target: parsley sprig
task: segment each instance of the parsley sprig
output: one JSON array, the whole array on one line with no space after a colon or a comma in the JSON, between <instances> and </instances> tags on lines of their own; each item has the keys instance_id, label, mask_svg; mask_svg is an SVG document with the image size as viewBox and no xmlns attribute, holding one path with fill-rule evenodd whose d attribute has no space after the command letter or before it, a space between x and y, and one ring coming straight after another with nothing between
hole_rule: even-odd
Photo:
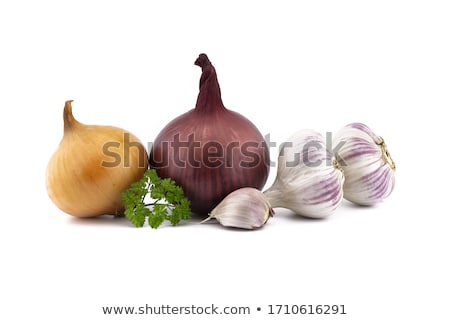
<instances>
[{"instance_id":1,"label":"parsley sprig","mask_svg":"<svg viewBox=\"0 0 450 320\"><path fill-rule=\"evenodd\" d=\"M129 189L125 190L121 195L125 205L125 210L124 214L128 219L133 224L137 227L142 227L147 220L149 226L153 228L158 228L167 219L173 226L177 225L181 220L186 220L190 218L190 202L184 195L182 188L175 183L172 179L167 178L163 179L159 177L154 169L148 169L145 173L142 179L132 184ZM150 197L151 202L144 202Z\"/></svg>"}]
</instances>

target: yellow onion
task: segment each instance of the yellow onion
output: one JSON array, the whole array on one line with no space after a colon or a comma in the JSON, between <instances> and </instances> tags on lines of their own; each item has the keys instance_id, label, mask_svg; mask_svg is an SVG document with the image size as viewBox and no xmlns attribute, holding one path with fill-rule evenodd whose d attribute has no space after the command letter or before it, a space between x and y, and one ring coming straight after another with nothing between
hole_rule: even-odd
<instances>
[{"instance_id":1,"label":"yellow onion","mask_svg":"<svg viewBox=\"0 0 450 320\"><path fill-rule=\"evenodd\" d=\"M46 184L49 197L60 210L77 217L92 217L106 214L113 215L120 215L124 210L124 205L121 198L121 193L133 183L139 180L144 174L148 166L146 150L142 143L132 134L123 129L111 126L87 125L80 123L73 117L71 100L65 102L63 115L64 121L64 134L58 148L49 161L46 173Z\"/></svg>"}]
</instances>

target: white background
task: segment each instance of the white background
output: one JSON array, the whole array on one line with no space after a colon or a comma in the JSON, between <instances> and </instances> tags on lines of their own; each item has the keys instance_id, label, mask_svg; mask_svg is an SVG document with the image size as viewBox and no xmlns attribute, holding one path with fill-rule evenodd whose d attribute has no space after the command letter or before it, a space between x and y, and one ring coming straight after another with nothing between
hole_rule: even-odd
<instances>
[{"instance_id":1,"label":"white background","mask_svg":"<svg viewBox=\"0 0 450 320\"><path fill-rule=\"evenodd\" d=\"M244 319L268 317L268 304L345 304L347 316L314 316L309 319L448 319L449 276L448 125L443 113L450 105L450 10L446 1L388 1L3 1L0 5L0 102L2 147L1 162L2 204L0 227L0 290L2 319L101 319L115 316L103 316L101 306L135 306L168 304L174 306L251 306L251 316L215 316L219 319ZM276 210L277 214L264 228L253 232L241 232L192 222L176 227L134 229L126 220L103 219L77 220L56 209L45 190L45 166L62 137L62 111L65 100L72 99L75 118L84 123L120 126L132 132L145 142L151 142L168 121L195 106L201 70L192 64L201 52L207 53L217 70L225 106L248 117L278 145L296 130L310 128L326 133L354 121L365 123L385 139L398 168L396 189L388 199L374 208L360 208L344 202L330 219L315 221L302 219L285 210ZM170 319L176 316L116 316L122 319ZM298 319L298 315L278 315L271 318ZM272 183L276 173L273 167L266 188ZM274 147L271 160L276 160L277 151Z\"/></svg>"}]
</instances>

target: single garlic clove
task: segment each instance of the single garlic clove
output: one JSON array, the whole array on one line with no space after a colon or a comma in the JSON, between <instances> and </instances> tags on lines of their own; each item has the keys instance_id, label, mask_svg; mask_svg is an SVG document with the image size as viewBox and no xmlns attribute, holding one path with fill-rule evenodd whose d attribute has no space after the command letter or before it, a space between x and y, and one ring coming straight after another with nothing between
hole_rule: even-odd
<instances>
[{"instance_id":1,"label":"single garlic clove","mask_svg":"<svg viewBox=\"0 0 450 320\"><path fill-rule=\"evenodd\" d=\"M332 214L342 201L343 197L343 190L344 176L342 171L333 157L330 150L327 150L324 137L318 132L311 130L300 130L292 135L283 146L278 159L278 167L277 176L272 186L264 192L272 207L281 207L289 209L295 213L305 217L314 218L323 218Z\"/></svg>"},{"instance_id":2,"label":"single garlic clove","mask_svg":"<svg viewBox=\"0 0 450 320\"><path fill-rule=\"evenodd\" d=\"M333 148L335 151L335 156L344 172L345 177L344 190L344 198L354 203L362 205L373 205L383 200L391 194L395 185L395 179L394 175L396 167L387 148L384 140L373 132L367 125L360 123L351 123L344 127L334 135L333 142Z\"/></svg>"},{"instance_id":3,"label":"single garlic clove","mask_svg":"<svg viewBox=\"0 0 450 320\"><path fill-rule=\"evenodd\" d=\"M202 221L202 223L214 218L223 226L245 229L254 229L262 227L274 213L268 201L262 192L255 188L245 187L236 190L227 195L211 212L208 218Z\"/></svg>"}]
</instances>

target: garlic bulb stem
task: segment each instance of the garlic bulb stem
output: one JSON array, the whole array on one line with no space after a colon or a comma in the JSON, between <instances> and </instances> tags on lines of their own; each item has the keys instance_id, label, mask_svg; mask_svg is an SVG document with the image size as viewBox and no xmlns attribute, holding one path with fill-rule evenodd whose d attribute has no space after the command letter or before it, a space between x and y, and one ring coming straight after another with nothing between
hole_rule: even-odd
<instances>
[{"instance_id":1,"label":"garlic bulb stem","mask_svg":"<svg viewBox=\"0 0 450 320\"><path fill-rule=\"evenodd\" d=\"M386 164L387 164L394 170L396 169L396 165L391 156L383 139L380 136L381 141L380 143L376 143L379 145L381 149L382 157L384 160Z\"/></svg>"},{"instance_id":2,"label":"garlic bulb stem","mask_svg":"<svg viewBox=\"0 0 450 320\"><path fill-rule=\"evenodd\" d=\"M269 199L270 205L274 208L286 207L285 206L286 204L284 199L286 194L286 186L281 180L277 179L272 185L270 188L264 191L264 195Z\"/></svg>"}]
</instances>

